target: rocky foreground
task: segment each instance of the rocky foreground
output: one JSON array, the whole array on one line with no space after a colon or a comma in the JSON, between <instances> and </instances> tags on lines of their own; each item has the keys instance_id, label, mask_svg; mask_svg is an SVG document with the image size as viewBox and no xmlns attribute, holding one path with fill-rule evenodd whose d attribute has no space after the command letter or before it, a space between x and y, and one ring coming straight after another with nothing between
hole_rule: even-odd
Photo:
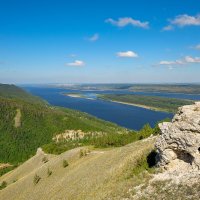
<instances>
[{"instance_id":1,"label":"rocky foreground","mask_svg":"<svg viewBox=\"0 0 200 200\"><path fill-rule=\"evenodd\" d=\"M114 200L142 200L146 199L159 200L185 200L189 199L196 200L200 200L200 105L200 101L192 105L180 107L172 122L166 122L159 124L161 135L138 141L119 148L105 149L84 149L89 147L83 147L74 149L58 155L46 154L39 148L37 154L14 170L0 177L0 183L5 181L8 185L0 191L0 200L36 200L40 199L49 200ZM145 164L145 158L147 158L156 146L157 154L157 167L149 169ZM56 141L77 137L84 135L81 131L76 132L71 129L62 134L57 136ZM67 161L68 165L64 165Z\"/></svg>"},{"instance_id":2,"label":"rocky foreground","mask_svg":"<svg viewBox=\"0 0 200 200\"><path fill-rule=\"evenodd\" d=\"M132 199L182 199L200 199L200 102L197 102L193 105L189 105L180 107L177 113L173 118L172 122L164 122L159 125L161 131L161 135L157 139L155 145L158 153L157 156L157 166L162 169L161 173L155 174L148 184L142 185L141 184L138 188L137 194Z\"/></svg>"}]
</instances>

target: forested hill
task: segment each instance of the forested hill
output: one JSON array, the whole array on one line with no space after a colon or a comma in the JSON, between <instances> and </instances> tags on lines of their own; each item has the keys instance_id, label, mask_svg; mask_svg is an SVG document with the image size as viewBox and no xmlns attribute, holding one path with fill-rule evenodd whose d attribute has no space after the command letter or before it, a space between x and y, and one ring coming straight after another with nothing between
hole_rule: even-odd
<instances>
[{"instance_id":1,"label":"forested hill","mask_svg":"<svg viewBox=\"0 0 200 200\"><path fill-rule=\"evenodd\" d=\"M107 147L122 146L129 143L146 137L157 132L157 127L153 130L149 125L145 125L143 129L139 132L131 131L112 123L104 121L84 113L64 108L52 107L46 104L32 103L34 99L31 95L20 89L15 86L11 86L1 85L0 106L0 163L20 164L37 153L36 152L38 147L42 147L48 153L58 154L78 146L91 145L95 147ZM80 130L88 136L77 140L64 140L58 143L52 140L53 137L66 132L66 130L71 130L76 131ZM29 98L33 98L28 103ZM94 136L90 134L97 134ZM0 174L1 176L1 169Z\"/></svg>"},{"instance_id":2,"label":"forested hill","mask_svg":"<svg viewBox=\"0 0 200 200\"><path fill-rule=\"evenodd\" d=\"M48 103L46 102L40 98L32 95L21 88L14 85L5 84L1 84L0 82L0 97L10 98L15 99L20 99L24 101L32 103L41 104Z\"/></svg>"},{"instance_id":3,"label":"forested hill","mask_svg":"<svg viewBox=\"0 0 200 200\"><path fill-rule=\"evenodd\" d=\"M53 137L57 134L64 132L66 130L81 130L85 132L96 131L110 133L124 132L127 130L116 125L96 118L81 112L75 111L68 109L64 109L40 105L41 104L32 104L22 101L18 99L8 99L0 97L0 149L1 147L0 156L0 162L7 162L16 163L24 161L32 155L34 155L38 147L51 142ZM17 127L15 123L16 121L17 113L20 113L17 120L18 122Z\"/></svg>"},{"instance_id":4,"label":"forested hill","mask_svg":"<svg viewBox=\"0 0 200 200\"><path fill-rule=\"evenodd\" d=\"M128 132L127 130L112 123L101 120L87 114L69 109L52 107L41 103L42 101L13 85L0 85L0 159L0 163L11 163L16 164L24 161L36 153L37 148L46 144L49 144L49 149L51 146L51 151L57 149L57 153L73 147L69 144L65 144L53 146L52 141L53 136L62 133L66 130L81 130L87 133L92 131L103 132L112 134ZM34 103L35 100L40 103Z\"/></svg>"}]
</instances>

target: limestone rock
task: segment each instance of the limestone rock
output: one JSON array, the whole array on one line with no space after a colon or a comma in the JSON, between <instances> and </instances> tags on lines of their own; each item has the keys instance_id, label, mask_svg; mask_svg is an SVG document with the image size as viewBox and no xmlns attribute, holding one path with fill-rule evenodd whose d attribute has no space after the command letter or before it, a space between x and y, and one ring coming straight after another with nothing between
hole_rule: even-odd
<instances>
[{"instance_id":1,"label":"limestone rock","mask_svg":"<svg viewBox=\"0 0 200 200\"><path fill-rule=\"evenodd\" d=\"M65 130L65 132L57 135L51 139L57 143L65 141L70 141L82 139L88 137L98 137L106 133L94 131L92 132L86 132L88 133L81 131L83 130Z\"/></svg>"},{"instance_id":2,"label":"limestone rock","mask_svg":"<svg viewBox=\"0 0 200 200\"><path fill-rule=\"evenodd\" d=\"M179 108L177 113L174 117L172 122L164 122L159 124L161 132L160 136L157 140L155 145L157 149L158 153L158 166L163 166L166 168L174 167L186 170L187 169L195 169L200 170L200 102L197 102L193 105L187 105Z\"/></svg>"}]
</instances>

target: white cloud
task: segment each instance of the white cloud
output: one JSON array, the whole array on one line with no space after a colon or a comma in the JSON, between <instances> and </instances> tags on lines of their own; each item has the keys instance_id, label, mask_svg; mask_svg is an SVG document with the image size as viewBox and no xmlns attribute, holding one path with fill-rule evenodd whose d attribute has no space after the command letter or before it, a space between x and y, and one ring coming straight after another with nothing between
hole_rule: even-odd
<instances>
[{"instance_id":1,"label":"white cloud","mask_svg":"<svg viewBox=\"0 0 200 200\"><path fill-rule=\"evenodd\" d=\"M176 25L180 27L189 26L200 26L200 15L192 16L190 16L186 14L182 15L179 15L174 18L176 19L170 20L171 24Z\"/></svg>"},{"instance_id":2,"label":"white cloud","mask_svg":"<svg viewBox=\"0 0 200 200\"><path fill-rule=\"evenodd\" d=\"M128 25L131 25L137 27L148 29L149 27L149 22L141 22L140 20L136 20L130 17L125 17L123 18L119 18L118 20L114 20L111 18L108 19L104 22L120 27L124 27Z\"/></svg>"},{"instance_id":3,"label":"white cloud","mask_svg":"<svg viewBox=\"0 0 200 200\"><path fill-rule=\"evenodd\" d=\"M161 30L165 31L169 31L174 29L175 28L171 25L167 25L169 26L166 26Z\"/></svg>"},{"instance_id":4,"label":"white cloud","mask_svg":"<svg viewBox=\"0 0 200 200\"><path fill-rule=\"evenodd\" d=\"M97 34L95 34L89 38L88 37L89 41L93 42L98 40L99 38L99 34L95 33Z\"/></svg>"},{"instance_id":5,"label":"white cloud","mask_svg":"<svg viewBox=\"0 0 200 200\"><path fill-rule=\"evenodd\" d=\"M175 26L179 27L192 26L200 26L200 14L196 15L197 16L192 16L185 14L181 15L179 15L174 18L169 20L170 24L164 27L163 30L166 31L173 30Z\"/></svg>"},{"instance_id":6,"label":"white cloud","mask_svg":"<svg viewBox=\"0 0 200 200\"><path fill-rule=\"evenodd\" d=\"M190 64L200 63L200 57L196 57L186 56L182 59L181 60L169 61L164 60L159 62L156 66L165 66L169 68L170 69L172 69L178 66Z\"/></svg>"},{"instance_id":7,"label":"white cloud","mask_svg":"<svg viewBox=\"0 0 200 200\"><path fill-rule=\"evenodd\" d=\"M163 60L165 61L161 61L160 60L159 65L172 65L176 63L173 61L167 61Z\"/></svg>"},{"instance_id":8,"label":"white cloud","mask_svg":"<svg viewBox=\"0 0 200 200\"><path fill-rule=\"evenodd\" d=\"M70 63L66 63L67 66L75 66L80 67L85 65L85 63L83 61L79 60L75 60L74 62Z\"/></svg>"},{"instance_id":9,"label":"white cloud","mask_svg":"<svg viewBox=\"0 0 200 200\"><path fill-rule=\"evenodd\" d=\"M160 60L159 65L181 65L186 64L181 60L176 60L174 61L161 61Z\"/></svg>"},{"instance_id":10,"label":"white cloud","mask_svg":"<svg viewBox=\"0 0 200 200\"><path fill-rule=\"evenodd\" d=\"M118 52L117 55L118 57L122 57L133 58L137 58L138 56L138 54L132 51L128 51L124 52Z\"/></svg>"},{"instance_id":11,"label":"white cloud","mask_svg":"<svg viewBox=\"0 0 200 200\"><path fill-rule=\"evenodd\" d=\"M186 56L185 59L186 62L189 63L200 63L200 57L194 57L194 58L190 56Z\"/></svg>"}]
</instances>

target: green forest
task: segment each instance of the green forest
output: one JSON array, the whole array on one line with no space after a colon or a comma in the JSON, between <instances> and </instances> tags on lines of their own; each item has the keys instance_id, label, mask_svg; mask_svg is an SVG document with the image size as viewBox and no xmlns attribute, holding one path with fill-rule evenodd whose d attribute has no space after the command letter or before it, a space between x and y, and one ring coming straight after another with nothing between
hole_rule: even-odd
<instances>
[{"instance_id":1,"label":"green forest","mask_svg":"<svg viewBox=\"0 0 200 200\"><path fill-rule=\"evenodd\" d=\"M47 153L59 154L67 150L78 146L91 145L98 148L121 146L137 140L143 139L153 134L158 134L159 132L158 126L152 128L147 124L138 132L121 127L115 124L98 119L85 113L64 108L54 107L48 105L40 100L34 103L26 101L31 96L27 93L28 98L26 96L26 92L23 93L23 98L21 98L21 92L15 91L15 99L12 95L12 98L4 97L4 93L1 92L0 99L0 163L9 163L16 166L33 156L35 154L38 147L42 147ZM77 141L69 141L58 143L53 142L52 139L55 135L62 133L66 130L81 130L87 133L88 132L96 131L103 132L102 136L98 137L89 137L81 139ZM20 125L16 128L15 123L16 114L20 109ZM35 98L33 97L31 101Z\"/></svg>"}]
</instances>

